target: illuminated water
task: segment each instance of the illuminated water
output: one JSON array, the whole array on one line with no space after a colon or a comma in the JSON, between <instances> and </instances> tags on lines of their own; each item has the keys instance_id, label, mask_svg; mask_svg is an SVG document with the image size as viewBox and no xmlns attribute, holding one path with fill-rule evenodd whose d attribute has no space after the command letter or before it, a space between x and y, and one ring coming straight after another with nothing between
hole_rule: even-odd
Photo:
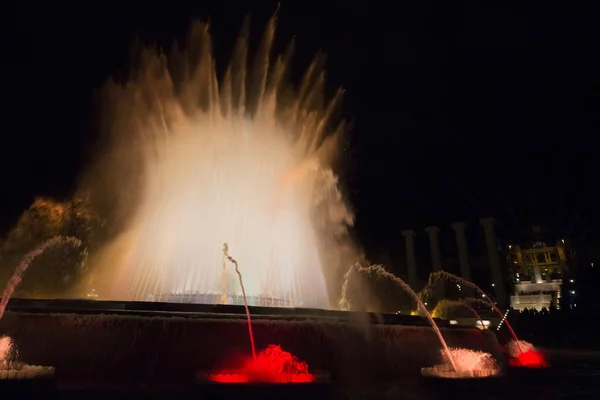
<instances>
[{"instance_id":1,"label":"illuminated water","mask_svg":"<svg viewBox=\"0 0 600 400\"><path fill-rule=\"evenodd\" d=\"M235 271L239 278L240 287L242 292L248 327L249 338L250 340L253 359L256 360L256 348L255 344L253 331L252 327L251 316L248 305L247 300L245 289L243 282L242 274L240 272L238 263L229 253L228 245L225 243L223 246L223 256L235 266Z\"/></svg>"},{"instance_id":2,"label":"illuminated water","mask_svg":"<svg viewBox=\"0 0 600 400\"><path fill-rule=\"evenodd\" d=\"M249 64L248 29L244 28L235 46L230 65L223 77L218 78L207 24L193 24L185 50L177 48L167 56L150 49L142 52L138 67L125 84L108 83L103 91L105 111L104 124L110 150L93 169L96 193L114 199L115 214L128 220L122 231L97 260L97 286L103 288L106 297L116 299L195 302L207 301L207 292L224 304L240 296L233 271L223 266L222 243L228 243L246 272L244 278L249 304L258 304L265 298L277 299L276 305L329 308L329 300L325 276L334 275L340 268L338 239L346 235L346 228L353 223L353 215L345 205L333 167L345 126L334 118L341 91L329 102L324 100L323 57L317 57L296 90L286 83L290 53L271 58L271 47L275 31L275 19L267 27L262 41Z\"/></svg>"},{"instance_id":3,"label":"illuminated water","mask_svg":"<svg viewBox=\"0 0 600 400\"><path fill-rule=\"evenodd\" d=\"M21 282L24 274L35 258L41 254L48 248L58 246L72 246L76 248L82 248L82 242L77 238L66 236L56 236L46 241L25 255L22 260L17 266L13 274L6 284L0 302L0 319L2 319L6 308L11 297L15 290ZM81 261L85 263L85 258Z\"/></svg>"},{"instance_id":4,"label":"illuminated water","mask_svg":"<svg viewBox=\"0 0 600 400\"><path fill-rule=\"evenodd\" d=\"M417 294L411 289L409 285L400 278L392 274L379 265L362 266L358 264L354 264L351 268L344 276L345 280L343 284L342 295L340 302L340 306L350 304L346 298L348 282L350 278L352 269L357 272L369 274L373 272L376 276L388 279L398 285L415 300L420 311L425 315L436 334L443 348L443 354L445 354L447 361L454 371L458 371L458 369L451 352L446 343L437 325L429 312Z\"/></svg>"},{"instance_id":5,"label":"illuminated water","mask_svg":"<svg viewBox=\"0 0 600 400\"><path fill-rule=\"evenodd\" d=\"M482 297L487 300L489 304L506 324L514 341L518 347L519 340L518 340L517 336L508 320L504 318L504 314L498 307L495 302L490 299L481 288L472 282L458 276L442 270L430 274L429 280L427 286L422 291L422 296L429 296L431 295L430 291L434 283L437 279L443 279L462 284L476 290Z\"/></svg>"}]
</instances>

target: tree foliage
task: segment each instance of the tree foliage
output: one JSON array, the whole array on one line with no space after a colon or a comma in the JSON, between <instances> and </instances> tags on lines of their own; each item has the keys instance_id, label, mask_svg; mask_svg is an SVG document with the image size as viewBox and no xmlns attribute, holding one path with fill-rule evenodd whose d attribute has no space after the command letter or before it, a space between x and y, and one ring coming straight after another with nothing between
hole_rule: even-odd
<instances>
[{"instance_id":1,"label":"tree foliage","mask_svg":"<svg viewBox=\"0 0 600 400\"><path fill-rule=\"evenodd\" d=\"M96 249L101 245L103 221L91 207L89 196L86 192L78 192L69 201L59 202L46 198L38 197L20 217L15 225L0 244L0 285L8 278L23 256L47 240L59 236L72 237L78 240L60 240L57 245L46 249L42 255L36 257L25 276L20 289L23 293L31 295L59 296L79 281L86 272L87 251Z\"/></svg>"},{"instance_id":2,"label":"tree foliage","mask_svg":"<svg viewBox=\"0 0 600 400\"><path fill-rule=\"evenodd\" d=\"M26 274L17 292L20 297L33 297L54 298L63 296L87 274L87 250L81 241L73 237L59 237L51 241L44 251L33 259L27 270Z\"/></svg>"}]
</instances>

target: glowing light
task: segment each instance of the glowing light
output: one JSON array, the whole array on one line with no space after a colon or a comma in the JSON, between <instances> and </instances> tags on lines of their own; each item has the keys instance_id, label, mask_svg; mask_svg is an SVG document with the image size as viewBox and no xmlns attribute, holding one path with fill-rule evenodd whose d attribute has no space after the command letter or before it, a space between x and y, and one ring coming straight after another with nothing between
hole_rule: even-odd
<instances>
[{"instance_id":1,"label":"glowing light","mask_svg":"<svg viewBox=\"0 0 600 400\"><path fill-rule=\"evenodd\" d=\"M461 378L481 378L494 376L500 374L500 368L498 364L491 354L472 350L456 348L451 348L450 352L456 364L456 369L454 369L448 364L437 365L433 367L425 368L421 370L422 375L431 377L460 379Z\"/></svg>"},{"instance_id":2,"label":"glowing light","mask_svg":"<svg viewBox=\"0 0 600 400\"><path fill-rule=\"evenodd\" d=\"M214 382L223 383L303 383L314 382L317 377L309 372L307 363L299 360L289 352L282 350L280 346L276 345L269 345L266 349L258 353L256 359L248 359L244 366L236 370L230 371L219 371L209 375L209 379Z\"/></svg>"},{"instance_id":3,"label":"glowing light","mask_svg":"<svg viewBox=\"0 0 600 400\"><path fill-rule=\"evenodd\" d=\"M506 319L509 312L509 310L506 310L506 311L503 316L500 322L497 327L497 330L498 332Z\"/></svg>"},{"instance_id":4,"label":"glowing light","mask_svg":"<svg viewBox=\"0 0 600 400\"><path fill-rule=\"evenodd\" d=\"M543 354L534 350L529 350L521 353L518 357L510 358L509 361L509 365L512 367L538 368L544 368L548 367L548 363L545 358Z\"/></svg>"},{"instance_id":5,"label":"glowing light","mask_svg":"<svg viewBox=\"0 0 600 400\"><path fill-rule=\"evenodd\" d=\"M13 343L10 337L6 336L0 336L0 370L8 369L9 365L9 357L11 352L13 348Z\"/></svg>"},{"instance_id":6,"label":"glowing light","mask_svg":"<svg viewBox=\"0 0 600 400\"><path fill-rule=\"evenodd\" d=\"M549 365L543 354L536 350L532 344L526 341L520 340L518 342L512 341L507 344L507 347L510 358L509 359L509 365L513 367L540 368L543 368Z\"/></svg>"},{"instance_id":7,"label":"glowing light","mask_svg":"<svg viewBox=\"0 0 600 400\"><path fill-rule=\"evenodd\" d=\"M490 325L490 321L488 320L484 320L482 321L476 321L476 324L479 325L486 326L486 327Z\"/></svg>"},{"instance_id":8,"label":"glowing light","mask_svg":"<svg viewBox=\"0 0 600 400\"><path fill-rule=\"evenodd\" d=\"M456 320L449 320L449 324L452 325L457 325L458 323L458 321Z\"/></svg>"},{"instance_id":9,"label":"glowing light","mask_svg":"<svg viewBox=\"0 0 600 400\"><path fill-rule=\"evenodd\" d=\"M123 215L133 214L120 236L106 249L98 264L98 281L103 283L102 294L114 291L108 297L143 301L147 300L189 302L240 302L232 268L223 268L222 243L230 244L244 270L251 271L244 278L249 303L256 306L267 297L279 306L330 307L322 264L337 272L342 262L340 240L354 220L338 188L338 179L332 170L344 126L335 122L332 116L341 97L341 90L329 104L323 100L323 74L320 57L310 66L295 95L284 81L289 59L286 55L275 60L270 57L275 25L271 19L255 60L256 70L247 69L248 35L245 29L235 48L230 66L222 80L217 80L207 24L193 25L185 52L174 49L174 57L159 55L154 50L143 52L141 64L127 85L108 84L105 91L109 117L106 122L113 150L99 168L113 187L112 193L122 193Z\"/></svg>"}]
</instances>

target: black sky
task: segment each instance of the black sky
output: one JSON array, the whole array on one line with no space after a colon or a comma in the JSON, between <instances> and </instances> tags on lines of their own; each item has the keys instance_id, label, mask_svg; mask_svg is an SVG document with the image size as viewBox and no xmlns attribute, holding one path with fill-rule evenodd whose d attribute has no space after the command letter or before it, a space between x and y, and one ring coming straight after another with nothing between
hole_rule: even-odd
<instances>
[{"instance_id":1,"label":"black sky","mask_svg":"<svg viewBox=\"0 0 600 400\"><path fill-rule=\"evenodd\" d=\"M589 240L598 236L598 168L596 132L600 126L600 74L598 10L591 2L501 2L281 1L276 50L281 50L295 36L298 49L295 65L301 70L318 50L327 52L329 88L346 87L344 113L355 121L345 178L357 216L358 233L367 247L384 251L401 243L400 230L412 228L420 232L430 223L450 232L449 223L462 219L474 226L478 217L495 216L499 221L499 233L511 240L517 239L522 226L535 221L547 225L553 234ZM245 14L252 13L253 29L259 34L275 9L276 1L224 1L187 3L169 2L75 2L5 5L2 14L9 19L2 27L2 139L0 165L4 182L0 198L0 226L5 230L36 195L67 196L93 147L90 123L92 91L110 76L126 70L128 46L135 33L160 42L183 36L191 18L211 19L218 59L225 64Z\"/></svg>"}]
</instances>

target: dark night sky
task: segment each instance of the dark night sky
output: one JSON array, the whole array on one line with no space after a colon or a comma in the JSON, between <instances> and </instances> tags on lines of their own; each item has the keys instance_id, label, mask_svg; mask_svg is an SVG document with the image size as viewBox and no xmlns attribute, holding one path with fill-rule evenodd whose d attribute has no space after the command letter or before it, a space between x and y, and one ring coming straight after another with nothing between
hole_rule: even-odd
<instances>
[{"instance_id":1,"label":"dark night sky","mask_svg":"<svg viewBox=\"0 0 600 400\"><path fill-rule=\"evenodd\" d=\"M526 222L541 222L557 235L588 239L598 237L597 174L599 170L595 139L600 123L600 72L598 9L559 2L499 2L283 1L280 9L277 38L279 51L295 36L298 49L296 64L301 69L320 48L328 54L328 80L330 88L346 87L344 113L355 121L345 178L357 213L358 232L365 245L378 252L401 245L400 231L409 227L421 232L427 224L436 224L448 233L450 222L462 219L474 226L478 217L493 215L499 220L499 233L514 239ZM10 20L2 26L2 136L0 165L4 182L0 198L0 227L5 230L36 195L65 196L72 189L93 142L89 118L93 90L111 75L125 70L128 46L135 32L162 41L184 35L191 18L210 19L220 62L225 63L245 14L252 13L253 28L259 34L276 7L275 1L197 2L192 6L176 2L75 2L5 5L2 14Z\"/></svg>"}]
</instances>

